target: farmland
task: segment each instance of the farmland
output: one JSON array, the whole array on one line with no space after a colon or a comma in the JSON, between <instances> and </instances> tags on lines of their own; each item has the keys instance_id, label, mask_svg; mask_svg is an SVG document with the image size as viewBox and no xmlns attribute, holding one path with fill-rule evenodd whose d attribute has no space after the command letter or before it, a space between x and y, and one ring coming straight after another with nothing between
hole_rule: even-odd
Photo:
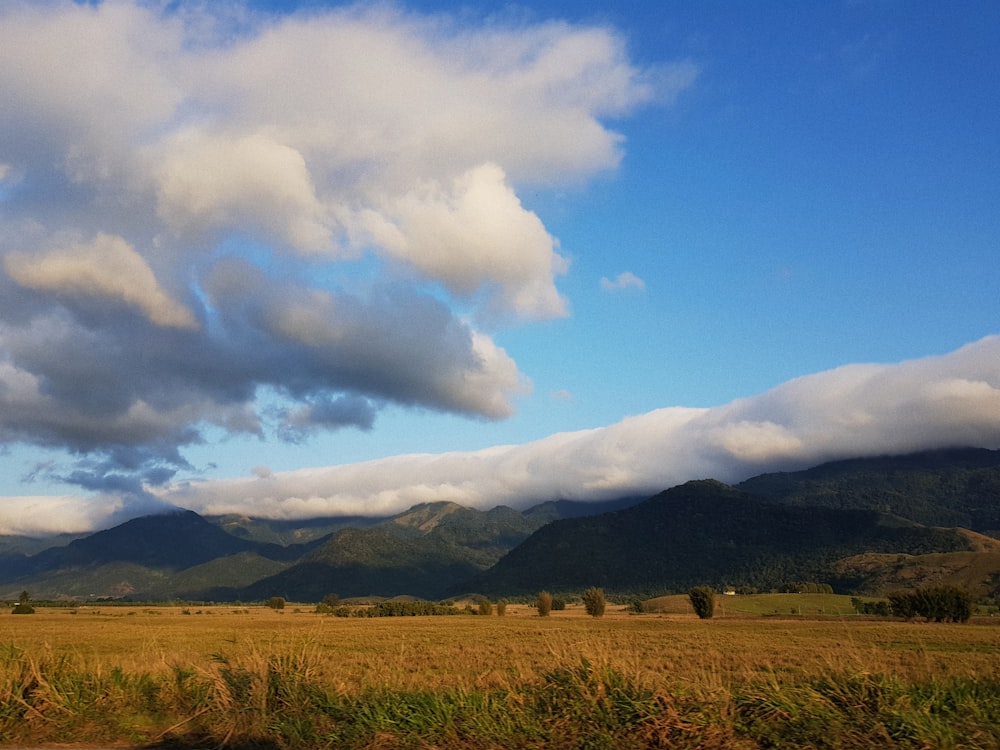
<instances>
[{"instance_id":1,"label":"farmland","mask_svg":"<svg viewBox=\"0 0 1000 750\"><path fill-rule=\"evenodd\" d=\"M262 607L121 607L41 608L32 616L0 615L0 742L7 745L76 743L184 747L214 745L278 747L770 747L774 746L855 747L998 747L1000 738L1000 630L988 620L962 625L870 620L858 617L728 616L702 621L686 613L631 615L615 604L602 619L592 619L575 606L542 619L527 605L509 605L505 617L468 615L369 619L328 617L292 604L281 612ZM762 609L808 610L803 604L770 601Z\"/></svg>"}]
</instances>

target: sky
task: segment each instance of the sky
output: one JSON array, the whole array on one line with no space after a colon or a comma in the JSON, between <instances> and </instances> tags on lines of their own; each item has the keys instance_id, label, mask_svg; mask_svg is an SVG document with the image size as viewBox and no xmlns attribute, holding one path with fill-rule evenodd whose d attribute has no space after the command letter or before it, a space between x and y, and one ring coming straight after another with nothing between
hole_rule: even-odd
<instances>
[{"instance_id":1,"label":"sky","mask_svg":"<svg viewBox=\"0 0 1000 750\"><path fill-rule=\"evenodd\" d=\"M6 0L0 14L0 534L82 533L170 507L277 518L395 513L421 501L450 500L477 507L652 493L694 478L736 482L765 471L799 469L830 459L964 445L1000 449L1000 34L1000 4L968 1L866 0L737 3L599 2L362 2L247 0Z\"/></svg>"}]
</instances>

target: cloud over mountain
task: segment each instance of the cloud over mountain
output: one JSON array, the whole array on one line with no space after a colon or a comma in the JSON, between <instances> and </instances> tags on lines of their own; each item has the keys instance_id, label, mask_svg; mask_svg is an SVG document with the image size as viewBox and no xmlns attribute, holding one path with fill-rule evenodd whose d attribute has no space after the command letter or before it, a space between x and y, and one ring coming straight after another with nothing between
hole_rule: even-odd
<instances>
[{"instance_id":1,"label":"cloud over mountain","mask_svg":"<svg viewBox=\"0 0 1000 750\"><path fill-rule=\"evenodd\" d=\"M445 499L484 509L497 504L521 504L557 498L603 499L634 492L653 493L691 479L714 478L732 483L766 471L799 469L838 458L884 455L961 445L1000 449L1000 335L968 345L950 354L893 364L856 364L798 378L759 395L707 409L666 408L631 417L608 427L554 435L532 443L434 455L406 455L345 466L324 467L171 487L163 493L164 500L205 513L237 512L280 518L330 514L391 514L419 502Z\"/></svg>"},{"instance_id":2,"label":"cloud over mountain","mask_svg":"<svg viewBox=\"0 0 1000 750\"><path fill-rule=\"evenodd\" d=\"M968 446L1000 449L1000 336L991 336L948 354L892 364L853 364L795 379L762 394L712 408L668 407L628 418L607 427L557 434L522 445L497 446L478 451L403 455L360 463L280 472L257 466L252 476L165 485L134 508L120 497L71 498L31 498L0 531L40 532L98 527L161 506L178 506L209 514L235 513L282 519L355 514L390 515L421 502L448 500L485 510L498 504L520 506L551 499L601 500L628 494L654 493L692 479L711 478L733 483L767 471L796 470L839 458L900 454L938 448Z\"/></svg>"},{"instance_id":3,"label":"cloud over mountain","mask_svg":"<svg viewBox=\"0 0 1000 750\"><path fill-rule=\"evenodd\" d=\"M372 426L380 409L390 403L493 419L507 417L529 381L484 327L490 322L523 323L567 314L556 280L568 267L556 240L518 195L523 186L547 190L617 167L622 139L604 123L656 98L667 101L690 84L696 71L684 63L644 72L630 62L623 41L609 29L557 23L463 24L447 16L422 16L385 6L318 9L278 18L231 3L55 2L2 4L0 15L0 442L63 448L90 457L87 487L99 480L98 471L135 472L147 482L185 465L183 448L204 439L205 427L299 439L313 430ZM280 406L269 415L259 404L262 394Z\"/></svg>"}]
</instances>

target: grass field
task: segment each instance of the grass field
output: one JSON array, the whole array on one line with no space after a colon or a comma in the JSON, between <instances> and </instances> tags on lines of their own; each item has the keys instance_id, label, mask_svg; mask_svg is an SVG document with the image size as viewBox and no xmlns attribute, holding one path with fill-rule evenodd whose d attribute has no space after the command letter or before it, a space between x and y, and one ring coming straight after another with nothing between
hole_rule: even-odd
<instances>
[{"instance_id":1,"label":"grass field","mask_svg":"<svg viewBox=\"0 0 1000 750\"><path fill-rule=\"evenodd\" d=\"M510 605L505 617L451 616L366 619L323 617L305 606L276 611L265 608L122 608L44 609L31 616L0 615L0 744L276 748L501 747L887 747L1000 748L1000 626L989 624L925 624L868 620L856 617L721 617L703 622L688 614L629 614L616 605L598 620L573 607L541 619L527 606ZM774 602L757 603L771 615Z\"/></svg>"},{"instance_id":2,"label":"grass field","mask_svg":"<svg viewBox=\"0 0 1000 750\"><path fill-rule=\"evenodd\" d=\"M851 596L834 594L814 594L779 593L775 594L765 594L726 596L715 596L715 616L722 617L745 615L758 616L784 616L788 615L831 616L837 617L855 614ZM646 605L651 611L673 614L686 614L693 613L687 595L671 595L657 598L649 601Z\"/></svg>"}]
</instances>

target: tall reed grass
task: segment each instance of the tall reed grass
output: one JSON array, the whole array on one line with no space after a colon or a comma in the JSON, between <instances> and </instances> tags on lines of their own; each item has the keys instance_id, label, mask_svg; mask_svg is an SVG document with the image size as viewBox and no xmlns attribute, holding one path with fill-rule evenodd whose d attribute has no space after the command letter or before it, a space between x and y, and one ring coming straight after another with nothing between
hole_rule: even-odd
<instances>
[{"instance_id":1,"label":"tall reed grass","mask_svg":"<svg viewBox=\"0 0 1000 750\"><path fill-rule=\"evenodd\" d=\"M949 641L947 626L932 626L923 644L938 648L951 643L958 657L969 651L978 659L951 671L935 670L932 658L900 670L895 661L873 658L875 652L847 632L827 630L812 645L838 643L844 658L798 666L795 653L813 629L785 635L786 659L767 666L732 656L731 649L757 632L745 625L732 629L715 622L696 628L660 622L663 638L653 641L654 631L623 624L570 625L549 617L518 623L494 617L494 625L455 626L452 617L417 625L402 621L370 631L360 622L327 634L225 638L202 659L179 658L168 649L146 667L124 667L88 652L0 645L0 745L117 744L170 748L655 748L1000 748L1000 672L989 646L996 633L966 628ZM436 679L430 666L445 654L468 670L467 679ZM914 630L886 631L885 652L909 648ZM505 636L506 644L471 642L476 633ZM520 648L539 651L529 663L516 660ZM765 636L776 636L772 623L764 623Z\"/></svg>"}]
</instances>

